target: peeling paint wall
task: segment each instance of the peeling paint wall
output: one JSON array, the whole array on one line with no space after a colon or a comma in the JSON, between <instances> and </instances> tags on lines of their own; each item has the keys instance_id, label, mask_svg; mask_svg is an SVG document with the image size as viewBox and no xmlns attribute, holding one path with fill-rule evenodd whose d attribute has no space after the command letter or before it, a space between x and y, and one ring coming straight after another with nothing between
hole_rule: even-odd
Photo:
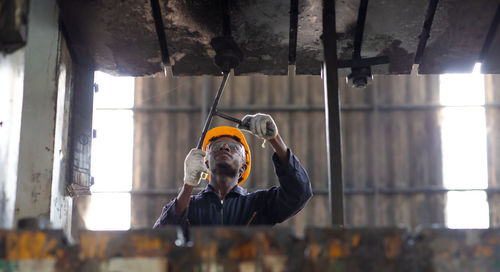
<instances>
[{"instance_id":1,"label":"peeling paint wall","mask_svg":"<svg viewBox=\"0 0 500 272\"><path fill-rule=\"evenodd\" d=\"M5 228L12 228L13 224L15 196L16 192L17 169L19 146L19 139L21 119L21 115L23 91L24 63L24 50L21 49L12 54L4 55L0 54L0 80L1 84L0 95L0 229Z\"/></svg>"}]
</instances>

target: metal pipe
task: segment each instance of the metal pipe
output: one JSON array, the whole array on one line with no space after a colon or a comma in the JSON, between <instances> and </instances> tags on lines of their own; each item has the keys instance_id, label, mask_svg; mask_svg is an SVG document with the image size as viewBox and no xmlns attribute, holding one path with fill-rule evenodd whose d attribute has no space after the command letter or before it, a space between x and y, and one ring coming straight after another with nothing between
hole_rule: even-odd
<instances>
[{"instance_id":1,"label":"metal pipe","mask_svg":"<svg viewBox=\"0 0 500 272\"><path fill-rule=\"evenodd\" d=\"M212 106L209 113L202 131L202 133L198 142L197 148L200 149L202 148L203 142L207 132L212 120L213 116L217 110L217 106L226 84L229 75L230 74L225 72L223 76L223 78L221 84L212 104Z\"/></svg>"},{"instance_id":2,"label":"metal pipe","mask_svg":"<svg viewBox=\"0 0 500 272\"><path fill-rule=\"evenodd\" d=\"M217 111L214 114L220 117L225 119L236 123L241 126L242 125L242 121L241 120L225 114L221 112Z\"/></svg>"},{"instance_id":3,"label":"metal pipe","mask_svg":"<svg viewBox=\"0 0 500 272\"><path fill-rule=\"evenodd\" d=\"M342 226L344 223L344 197L342 176L341 151L341 123L339 93L338 85L336 32L335 15L335 1L329 0L323 0L323 39L324 59L323 68L324 86L325 108L326 142L327 152L329 195L331 222L334 225Z\"/></svg>"}]
</instances>

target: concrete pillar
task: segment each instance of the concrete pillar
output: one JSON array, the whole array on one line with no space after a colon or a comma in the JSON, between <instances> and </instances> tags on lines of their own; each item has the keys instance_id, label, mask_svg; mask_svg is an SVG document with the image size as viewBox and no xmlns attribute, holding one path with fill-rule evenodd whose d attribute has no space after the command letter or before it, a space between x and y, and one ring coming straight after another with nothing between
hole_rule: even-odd
<instances>
[{"instance_id":1,"label":"concrete pillar","mask_svg":"<svg viewBox=\"0 0 500 272\"><path fill-rule=\"evenodd\" d=\"M24 84L22 108L17 176L17 184L15 201L14 224L21 218L30 217L50 217L54 156L55 133L58 85L58 65L60 54L61 37L58 22L58 8L55 0L31 0L29 6L27 43L24 49Z\"/></svg>"}]
</instances>

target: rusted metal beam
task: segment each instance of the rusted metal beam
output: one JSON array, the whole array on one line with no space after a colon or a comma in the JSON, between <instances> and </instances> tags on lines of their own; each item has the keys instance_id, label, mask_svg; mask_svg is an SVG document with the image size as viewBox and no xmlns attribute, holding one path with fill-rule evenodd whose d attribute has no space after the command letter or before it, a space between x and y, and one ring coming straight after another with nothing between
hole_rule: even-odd
<instances>
[{"instance_id":1,"label":"rusted metal beam","mask_svg":"<svg viewBox=\"0 0 500 272\"><path fill-rule=\"evenodd\" d=\"M62 231L48 230L0 230L0 269L7 271L192 271L208 271L215 267L219 270L232 271L416 271L497 271L500 257L500 229L462 230L439 228L422 228L414 232L401 228L307 228L304 239L299 239L293 235L290 229L262 227L202 228L192 228L193 244L190 248L176 245L178 231L174 228L153 230L107 231L94 232L90 231L82 232L77 245L69 245L65 242Z\"/></svg>"},{"instance_id":2,"label":"rusted metal beam","mask_svg":"<svg viewBox=\"0 0 500 272\"><path fill-rule=\"evenodd\" d=\"M337 63L336 27L335 18L335 1L331 0L323 0L323 36L324 58L323 69L322 73L324 80L325 113L326 129L326 140L328 167L329 198L330 204L331 224L341 226L344 224L344 207L343 192L341 142L341 125L340 106L338 82Z\"/></svg>"}]
</instances>

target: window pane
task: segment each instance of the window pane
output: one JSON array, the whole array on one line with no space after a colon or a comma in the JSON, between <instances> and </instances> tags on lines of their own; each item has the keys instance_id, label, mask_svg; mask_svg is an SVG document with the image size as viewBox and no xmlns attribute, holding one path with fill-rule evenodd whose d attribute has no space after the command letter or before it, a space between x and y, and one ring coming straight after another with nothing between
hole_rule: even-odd
<instances>
[{"instance_id":1,"label":"window pane","mask_svg":"<svg viewBox=\"0 0 500 272\"><path fill-rule=\"evenodd\" d=\"M441 129L442 137L443 175L443 183L446 188L487 188L487 164L486 141L486 134L485 111L481 106L477 108L446 108L442 110L442 125Z\"/></svg>"},{"instance_id":2,"label":"window pane","mask_svg":"<svg viewBox=\"0 0 500 272\"><path fill-rule=\"evenodd\" d=\"M486 192L472 191L470 192L451 192L447 193L446 218L447 226L450 228L489 228L489 210Z\"/></svg>"},{"instance_id":3,"label":"window pane","mask_svg":"<svg viewBox=\"0 0 500 272\"><path fill-rule=\"evenodd\" d=\"M126 230L130 228L130 212L131 198L129 193L94 193L91 197L90 207L89 208L86 219L86 225L89 230Z\"/></svg>"},{"instance_id":4,"label":"window pane","mask_svg":"<svg viewBox=\"0 0 500 272\"><path fill-rule=\"evenodd\" d=\"M90 188L94 191L100 191L104 190L117 191L131 190L132 183L133 143L133 113L129 110L121 111L95 111L94 116L94 129L96 129L96 137L92 143L92 164L91 169L95 184Z\"/></svg>"},{"instance_id":5,"label":"window pane","mask_svg":"<svg viewBox=\"0 0 500 272\"><path fill-rule=\"evenodd\" d=\"M102 72L95 72L94 77L94 82L98 84L99 88L98 92L94 94L94 106L96 109L113 107L114 108L129 108L133 107L134 101L134 77L115 77Z\"/></svg>"},{"instance_id":6,"label":"window pane","mask_svg":"<svg viewBox=\"0 0 500 272\"><path fill-rule=\"evenodd\" d=\"M440 76L440 103L444 105L454 106L467 105L484 105L485 101L484 74L479 74L480 64L476 64L473 74L445 74Z\"/></svg>"}]
</instances>

